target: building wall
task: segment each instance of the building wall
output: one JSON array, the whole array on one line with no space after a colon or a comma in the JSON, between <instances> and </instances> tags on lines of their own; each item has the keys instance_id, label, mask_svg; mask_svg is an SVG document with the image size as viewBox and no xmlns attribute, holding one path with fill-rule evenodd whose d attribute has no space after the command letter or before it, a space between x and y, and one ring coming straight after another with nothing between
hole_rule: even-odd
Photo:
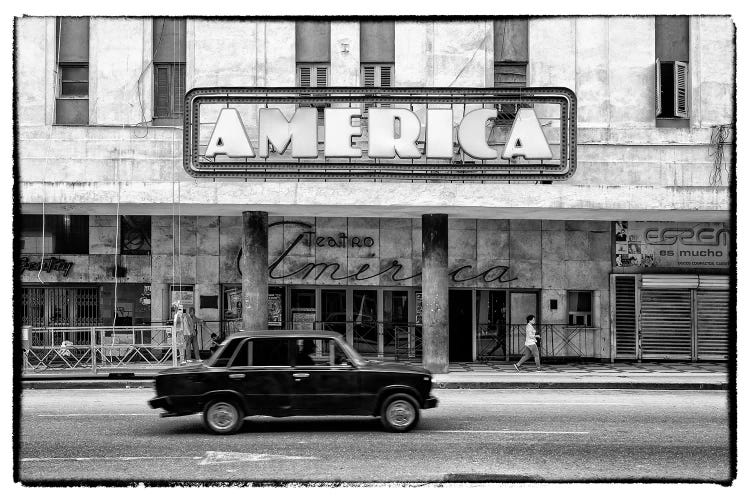
<instances>
[{"instance_id":1,"label":"building wall","mask_svg":"<svg viewBox=\"0 0 750 500\"><path fill-rule=\"evenodd\" d=\"M541 322L567 324L567 291L591 291L601 299L595 317L595 324L604 334L593 341L593 350L606 358L609 354L609 275L612 270L611 223L598 221L449 219L449 272L469 265L448 282L452 288L540 290ZM323 238L319 244L306 238L292 248L273 272L275 276L288 275L308 264L337 264L338 268L318 268L305 277L302 272L283 278L269 279L269 285L421 286L421 276L405 279L421 272L421 219L383 218L269 217L269 265L273 264L305 230ZM195 285L197 315L206 320L219 320L219 309L200 309L197 298L202 295L220 295L221 284L241 283L237 261L242 235L241 217L187 216L153 216L151 230L152 256L120 256L120 265L128 271L118 282L152 284L151 320L158 322L169 318L168 291L170 284ZM116 236L115 218L107 216L90 216L90 255L58 255L74 264L67 278L56 272L42 274L45 282L86 283L113 283L112 271ZM368 279L361 279L393 266L395 260L402 267L395 275L390 272ZM37 271L25 271L22 276L23 283L37 283ZM362 242L368 237L373 239L372 247L352 245L353 237ZM331 279L354 274L364 266L368 266L357 278ZM549 309L552 298L558 301L557 310ZM337 246L330 246L328 237L336 239ZM348 236L342 246L341 232ZM484 277L469 278L487 271ZM308 229L292 223L305 223ZM497 266L507 266L506 273Z\"/></svg>"},{"instance_id":2,"label":"building wall","mask_svg":"<svg viewBox=\"0 0 750 500\"><path fill-rule=\"evenodd\" d=\"M492 193L508 196L519 217L524 217L526 207L542 206L562 210L562 218L593 218L592 200L614 201L613 210L649 210L655 198L664 209L690 212L696 199L706 200L701 210L729 215L728 173L716 187L708 183L713 164L709 143L713 125L731 123L733 110L733 25L730 17L691 17L691 119L689 129L654 128L654 18L644 17L575 17L532 19L529 25L529 85L570 86L578 95L578 170L570 180L556 184L571 190L565 197L549 195L541 189L525 189L520 197L513 186L494 184L476 186L477 200ZM168 204L183 202L174 196L173 180L198 191L188 204L209 205L217 216L223 191L273 211L285 207L289 182L265 182L260 194L251 183L191 179L181 168L182 134L180 127L147 127L136 125L150 118L152 86L150 65L151 19L92 18L91 26L91 126L50 126L54 108L54 18L24 18L17 21L17 60L20 174L22 209L36 209L44 201L52 211L62 208L53 204L98 205L120 202L126 210L141 210L146 203L152 213L166 213ZM295 84L294 22L257 20L239 21L191 19L187 21L187 87L224 85L243 86L290 86ZM493 62L492 21L395 22L395 82L401 86L491 86ZM356 86L359 82L359 24L334 21L331 28L332 84ZM298 198L305 198L317 215L348 215L346 207L322 213L334 189L317 182L295 184L293 190ZM357 215L377 215L379 208L402 204L388 183L368 183L368 203L356 206ZM455 205L461 194L461 184L428 185L422 188L425 200L414 211L433 205ZM481 203L481 216L492 218L493 203ZM725 147L726 162L732 162L730 149ZM194 214L205 213L206 208L196 208ZM568 211L582 209L585 216Z\"/></svg>"}]
</instances>

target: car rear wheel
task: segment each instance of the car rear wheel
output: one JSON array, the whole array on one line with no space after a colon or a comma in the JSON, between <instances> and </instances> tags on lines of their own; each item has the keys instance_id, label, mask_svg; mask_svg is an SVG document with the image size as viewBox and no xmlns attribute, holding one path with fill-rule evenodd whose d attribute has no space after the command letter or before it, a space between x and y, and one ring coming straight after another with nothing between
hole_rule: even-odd
<instances>
[{"instance_id":1,"label":"car rear wheel","mask_svg":"<svg viewBox=\"0 0 750 500\"><path fill-rule=\"evenodd\" d=\"M231 434L237 432L241 426L243 422L244 415L242 410L236 402L228 399L210 401L204 409L203 416L203 422L205 427L210 431L217 434Z\"/></svg>"},{"instance_id":2,"label":"car rear wheel","mask_svg":"<svg viewBox=\"0 0 750 500\"><path fill-rule=\"evenodd\" d=\"M407 432L416 426L419 420L419 406L414 398L406 394L398 393L390 396L385 399L382 405L380 414L382 423L386 430L392 432Z\"/></svg>"}]
</instances>

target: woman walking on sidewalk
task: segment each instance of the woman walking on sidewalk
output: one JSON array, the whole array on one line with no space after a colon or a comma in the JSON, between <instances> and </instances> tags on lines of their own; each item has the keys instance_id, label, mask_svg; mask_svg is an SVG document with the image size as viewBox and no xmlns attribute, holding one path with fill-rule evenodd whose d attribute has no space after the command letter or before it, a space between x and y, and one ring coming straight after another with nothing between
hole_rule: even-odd
<instances>
[{"instance_id":1,"label":"woman walking on sidewalk","mask_svg":"<svg viewBox=\"0 0 750 500\"><path fill-rule=\"evenodd\" d=\"M518 372L523 363L533 355L537 367L537 371L541 371L540 360L540 354L536 342L537 336L535 327L534 329L535 319L534 315L527 316L526 333L524 352L520 360L513 365Z\"/></svg>"}]
</instances>

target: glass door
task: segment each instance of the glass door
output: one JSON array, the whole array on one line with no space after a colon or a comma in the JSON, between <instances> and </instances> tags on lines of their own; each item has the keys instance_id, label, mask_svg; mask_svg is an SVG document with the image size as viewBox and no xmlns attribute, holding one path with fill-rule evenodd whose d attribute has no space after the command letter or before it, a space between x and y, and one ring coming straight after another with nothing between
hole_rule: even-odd
<instances>
[{"instance_id":1,"label":"glass door","mask_svg":"<svg viewBox=\"0 0 750 500\"><path fill-rule=\"evenodd\" d=\"M476 294L477 354L477 359L508 359L507 338L508 331L507 300L507 291L478 290Z\"/></svg>"},{"instance_id":2,"label":"glass door","mask_svg":"<svg viewBox=\"0 0 750 500\"><path fill-rule=\"evenodd\" d=\"M316 316L316 304L315 289L291 289L290 298L290 309L291 329L296 330L312 330L315 328Z\"/></svg>"},{"instance_id":3,"label":"glass door","mask_svg":"<svg viewBox=\"0 0 750 500\"><path fill-rule=\"evenodd\" d=\"M378 350L378 336L377 313L378 304L377 297L377 291L373 289L355 289L353 292L353 345L360 354L367 356L377 356Z\"/></svg>"},{"instance_id":4,"label":"glass door","mask_svg":"<svg viewBox=\"0 0 750 500\"><path fill-rule=\"evenodd\" d=\"M393 356L397 356L397 351L405 353L409 344L408 303L408 290L383 290L383 333L381 338L382 346L379 350L384 355Z\"/></svg>"},{"instance_id":5,"label":"glass door","mask_svg":"<svg viewBox=\"0 0 750 500\"><path fill-rule=\"evenodd\" d=\"M337 332L342 335L346 334L346 289L321 289L321 328L324 330Z\"/></svg>"},{"instance_id":6,"label":"glass door","mask_svg":"<svg viewBox=\"0 0 750 500\"><path fill-rule=\"evenodd\" d=\"M536 316L536 326L538 335L542 335L540 320L538 313L538 292L534 291L530 292L512 292L510 294L510 306L509 343L512 354L518 354L523 351L525 339L526 316L531 315Z\"/></svg>"}]
</instances>

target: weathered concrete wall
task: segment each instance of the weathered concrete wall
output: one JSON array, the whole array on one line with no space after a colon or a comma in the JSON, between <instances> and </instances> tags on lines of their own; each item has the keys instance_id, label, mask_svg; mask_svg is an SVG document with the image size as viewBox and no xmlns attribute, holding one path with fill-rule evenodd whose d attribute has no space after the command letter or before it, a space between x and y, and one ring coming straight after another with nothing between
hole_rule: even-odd
<instances>
[{"instance_id":1,"label":"weathered concrete wall","mask_svg":"<svg viewBox=\"0 0 750 500\"><path fill-rule=\"evenodd\" d=\"M89 94L89 120L91 124L104 125L136 124L142 121L146 109L139 101L139 92L143 94L152 94L152 87L143 87L139 77L148 70L143 56L149 52L144 45L144 35L145 25L151 25L151 19L112 18L94 17L90 20L89 63ZM149 108L148 115L152 115Z\"/></svg>"},{"instance_id":2,"label":"weathered concrete wall","mask_svg":"<svg viewBox=\"0 0 750 500\"><path fill-rule=\"evenodd\" d=\"M691 17L690 31L691 45L690 49L691 93L691 127L704 127L732 123L734 104L731 97L734 91L733 75L735 63L733 45L734 27L730 17L701 17Z\"/></svg>"},{"instance_id":3,"label":"weathered concrete wall","mask_svg":"<svg viewBox=\"0 0 750 500\"><path fill-rule=\"evenodd\" d=\"M359 22L331 22L331 86L357 86L361 85L360 78L360 45Z\"/></svg>"},{"instance_id":4,"label":"weathered concrete wall","mask_svg":"<svg viewBox=\"0 0 750 500\"><path fill-rule=\"evenodd\" d=\"M603 333L588 348L606 358L609 353L609 276L612 271L611 231L609 222L545 220L481 220L448 218L448 272L469 266L448 280L450 288L503 289L541 289L541 311L543 323L567 324L567 290L599 292L601 300L598 325ZM381 218L269 217L268 246L268 265L285 255L271 273L268 285L293 285L422 286L421 276L410 277L422 272L422 219ZM242 217L184 216L173 220L171 216L154 216L152 220L152 256L121 256L120 264L129 270L120 283L152 283L152 320L165 320L169 313L167 305L162 304L170 283L195 285L197 315L206 320L219 320L218 309L199 309L199 295L219 295L221 284L241 283L237 258L242 240ZM111 273L116 226L114 216L92 216L90 220L91 236L90 255L57 255L74 264L68 277L55 273L43 273L42 279L49 282L114 282ZM37 271L25 271L22 282L37 282ZM304 266L323 263L305 276ZM550 299L558 300L558 310L549 309ZM486 276L468 279L494 267ZM31 261L42 257L30 254ZM377 275L388 267L394 270Z\"/></svg>"}]
</instances>

